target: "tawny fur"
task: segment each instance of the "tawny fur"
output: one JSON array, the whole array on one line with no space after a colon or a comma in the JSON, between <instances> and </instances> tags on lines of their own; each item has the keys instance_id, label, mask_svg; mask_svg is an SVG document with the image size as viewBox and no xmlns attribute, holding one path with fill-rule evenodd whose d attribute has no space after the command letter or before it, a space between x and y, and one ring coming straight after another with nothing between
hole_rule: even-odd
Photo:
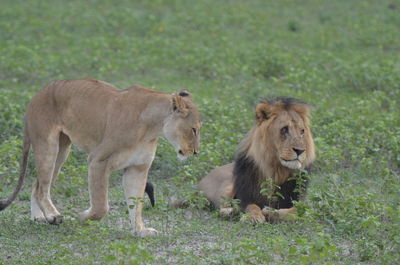
<instances>
[{"instance_id":1,"label":"tawny fur","mask_svg":"<svg viewBox=\"0 0 400 265\"><path fill-rule=\"evenodd\" d=\"M199 152L200 136L200 115L188 92L183 90L178 94L168 94L137 86L123 90L119 90L104 82L91 79L80 80L66 80L53 82L42 89L33 97L27 108L25 123L24 153L19 183L15 192L9 199L0 201L0 207L5 208L12 202L19 190L26 172L26 163L30 144L34 151L38 179L33 188L31 204L31 215L34 219L56 224L63 220L50 199L50 185L56 178L63 163L67 157L71 143L88 152L89 176L90 208L80 215L82 220L99 220L108 212L108 178L112 171L124 169L123 182L127 204L136 206L129 207L130 217L134 232L140 236L153 235L156 231L150 228L145 228L141 217L142 201L135 198L142 198L146 184L148 171L154 158L159 137L164 136L175 147L179 158L183 159Z\"/></svg>"},{"instance_id":2,"label":"tawny fur","mask_svg":"<svg viewBox=\"0 0 400 265\"><path fill-rule=\"evenodd\" d=\"M231 213L232 209L227 208L226 199L238 198L238 191L243 187L237 187L238 179L242 180L240 184L255 181L254 186L258 189L244 191L251 198L254 194L260 192L260 184L268 179L272 179L273 185L283 185L289 177L295 174L301 169L308 167L315 159L315 152L313 139L310 127L310 109L308 105L295 99L280 98L262 102L256 106L256 122L239 145L235 162L216 168L200 181L199 188L215 206L220 208L221 213ZM254 202L245 202L241 209L250 216L253 221L262 222L266 219L261 217L263 205L258 205ZM236 176L234 172L242 172L237 168L239 159L246 159L254 165L254 169L250 169L250 176ZM295 213L295 209L278 209L278 219L287 219L287 215ZM264 214L270 219L270 212L264 210ZM286 126L289 133L283 135ZM299 156L296 151L304 151Z\"/></svg>"}]
</instances>

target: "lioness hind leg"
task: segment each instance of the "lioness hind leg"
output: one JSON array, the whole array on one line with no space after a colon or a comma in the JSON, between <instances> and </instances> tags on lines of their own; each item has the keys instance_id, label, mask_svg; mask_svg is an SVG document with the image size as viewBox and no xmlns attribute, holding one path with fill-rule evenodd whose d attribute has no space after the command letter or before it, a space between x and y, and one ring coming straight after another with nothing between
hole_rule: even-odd
<instances>
[{"instance_id":1,"label":"lioness hind leg","mask_svg":"<svg viewBox=\"0 0 400 265\"><path fill-rule=\"evenodd\" d=\"M55 207L51 200L50 193L51 184L59 148L58 147L58 137L49 137L47 141L33 142L33 146L35 158L35 162L37 171L37 181L34 185L32 193L31 204L31 218L43 221L43 217L49 224L58 224L62 222L60 214Z\"/></svg>"},{"instance_id":2,"label":"lioness hind leg","mask_svg":"<svg viewBox=\"0 0 400 265\"><path fill-rule=\"evenodd\" d=\"M46 219L40 207L36 198L36 190L38 189L38 185L39 185L38 181L35 181L32 187L31 202L31 219L34 220L42 222L46 222Z\"/></svg>"},{"instance_id":3,"label":"lioness hind leg","mask_svg":"<svg viewBox=\"0 0 400 265\"><path fill-rule=\"evenodd\" d=\"M58 175L63 164L68 156L68 154L70 150L71 142L68 136L64 134L61 131L59 141L59 149L53 173L51 182L52 184L50 185L53 185ZM36 190L38 187L38 182L36 181L33 185L33 189L31 199L31 219L43 222L46 222L46 219L41 209L40 208L38 203L34 194L36 194ZM58 222L61 221L61 217L58 218Z\"/></svg>"},{"instance_id":4,"label":"lioness hind leg","mask_svg":"<svg viewBox=\"0 0 400 265\"><path fill-rule=\"evenodd\" d=\"M65 134L61 132L59 138L59 149L53 173L52 180L52 184L54 184L57 178L61 168L68 156L70 150L71 142L70 138Z\"/></svg>"}]
</instances>

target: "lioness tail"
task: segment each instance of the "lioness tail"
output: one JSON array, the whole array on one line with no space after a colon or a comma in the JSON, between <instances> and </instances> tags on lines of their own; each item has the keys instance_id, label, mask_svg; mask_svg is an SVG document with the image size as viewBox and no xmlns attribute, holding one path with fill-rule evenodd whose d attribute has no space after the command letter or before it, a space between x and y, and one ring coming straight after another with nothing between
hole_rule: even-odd
<instances>
[{"instance_id":1,"label":"lioness tail","mask_svg":"<svg viewBox=\"0 0 400 265\"><path fill-rule=\"evenodd\" d=\"M28 159L30 147L30 140L25 126L24 134L23 151L23 155L20 168L20 174L18 182L16 187L13 193L10 197L6 199L0 200L0 211L3 210L9 206L14 200L18 194L23 184L25 176L26 176Z\"/></svg>"},{"instance_id":2,"label":"lioness tail","mask_svg":"<svg viewBox=\"0 0 400 265\"><path fill-rule=\"evenodd\" d=\"M152 183L148 182L146 183L145 192L147 193L151 203L152 207L156 206L155 205L154 192L154 188Z\"/></svg>"}]
</instances>

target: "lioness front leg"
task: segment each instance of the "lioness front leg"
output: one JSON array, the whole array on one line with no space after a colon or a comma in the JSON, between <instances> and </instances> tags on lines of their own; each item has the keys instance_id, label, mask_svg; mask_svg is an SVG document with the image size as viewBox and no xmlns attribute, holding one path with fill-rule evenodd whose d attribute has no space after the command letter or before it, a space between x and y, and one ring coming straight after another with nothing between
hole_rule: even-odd
<instances>
[{"instance_id":1,"label":"lioness front leg","mask_svg":"<svg viewBox=\"0 0 400 265\"><path fill-rule=\"evenodd\" d=\"M108 200L108 186L110 171L107 165L107 160L99 161L92 159L89 164L89 184L90 204L90 208L80 214L80 219L84 221L87 220L99 220L106 215L109 209Z\"/></svg>"},{"instance_id":2,"label":"lioness front leg","mask_svg":"<svg viewBox=\"0 0 400 265\"><path fill-rule=\"evenodd\" d=\"M253 222L262 223L266 221L265 217L262 212L260 207L255 204L250 204L246 206L245 210L245 214L242 218L242 219L240 220L245 221L249 219Z\"/></svg>"},{"instance_id":3,"label":"lioness front leg","mask_svg":"<svg viewBox=\"0 0 400 265\"><path fill-rule=\"evenodd\" d=\"M134 234L140 237L152 236L157 234L157 230L150 228L145 228L142 218L143 199L144 193L145 188L147 180L147 176L150 165L143 165L139 166L132 166L126 169L123 176L123 185L125 196L129 211L130 219Z\"/></svg>"}]
</instances>

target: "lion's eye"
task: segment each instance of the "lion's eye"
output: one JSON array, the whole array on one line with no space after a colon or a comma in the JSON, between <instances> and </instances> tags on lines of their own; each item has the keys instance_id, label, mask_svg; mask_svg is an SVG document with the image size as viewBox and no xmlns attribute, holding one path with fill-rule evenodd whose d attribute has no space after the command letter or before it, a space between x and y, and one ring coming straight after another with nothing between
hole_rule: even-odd
<instances>
[{"instance_id":1,"label":"lion's eye","mask_svg":"<svg viewBox=\"0 0 400 265\"><path fill-rule=\"evenodd\" d=\"M288 134L289 130L288 126L284 126L286 127L281 128L281 134L283 135Z\"/></svg>"},{"instance_id":2,"label":"lion's eye","mask_svg":"<svg viewBox=\"0 0 400 265\"><path fill-rule=\"evenodd\" d=\"M300 133L301 131L301 135L304 135L305 131L304 129L301 129Z\"/></svg>"},{"instance_id":3,"label":"lion's eye","mask_svg":"<svg viewBox=\"0 0 400 265\"><path fill-rule=\"evenodd\" d=\"M195 136L197 135L197 132L195 128L192 128L192 131Z\"/></svg>"}]
</instances>

